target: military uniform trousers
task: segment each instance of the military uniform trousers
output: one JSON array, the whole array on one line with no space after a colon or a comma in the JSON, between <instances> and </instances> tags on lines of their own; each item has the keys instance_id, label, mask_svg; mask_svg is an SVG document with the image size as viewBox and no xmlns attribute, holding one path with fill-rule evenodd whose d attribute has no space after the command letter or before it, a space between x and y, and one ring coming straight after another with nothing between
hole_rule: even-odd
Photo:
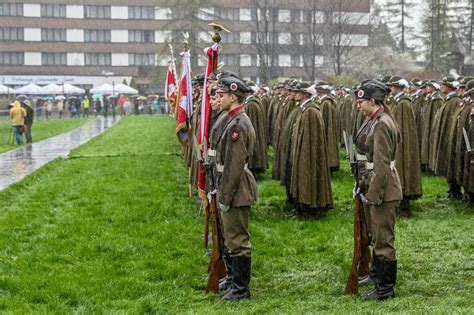
<instances>
[{"instance_id":1,"label":"military uniform trousers","mask_svg":"<svg viewBox=\"0 0 474 315\"><path fill-rule=\"evenodd\" d=\"M368 205L364 205L367 221L367 226L369 234L374 251L374 255L378 256L390 261L396 260L396 252L394 244L395 238L395 226L396 212L401 201L391 201L389 202L384 202L379 205L372 204Z\"/></svg>"},{"instance_id":2,"label":"military uniform trousers","mask_svg":"<svg viewBox=\"0 0 474 315\"><path fill-rule=\"evenodd\" d=\"M251 249L250 236L248 227L249 219L250 206L243 206L241 207L231 207L228 212L221 211L222 224L224 229L224 236L228 247L230 251L230 256L234 257L237 256L242 256L251 257Z\"/></svg>"}]
</instances>

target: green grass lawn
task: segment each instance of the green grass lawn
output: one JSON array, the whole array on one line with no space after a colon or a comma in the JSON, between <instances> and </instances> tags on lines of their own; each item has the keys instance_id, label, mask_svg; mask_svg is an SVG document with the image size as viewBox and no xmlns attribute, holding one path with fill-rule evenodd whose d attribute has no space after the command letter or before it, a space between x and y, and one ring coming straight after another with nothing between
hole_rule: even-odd
<instances>
[{"instance_id":1,"label":"green grass lawn","mask_svg":"<svg viewBox=\"0 0 474 315\"><path fill-rule=\"evenodd\" d=\"M343 294L352 259L352 179L346 162L334 178L333 187L335 207L322 221L309 221L296 218L285 204L284 188L267 177L259 183L260 200L252 210L250 231L253 247L252 300L234 303L221 301L214 295L204 293L208 258L202 246L203 218L195 198L187 198L187 173L174 134L174 121L168 117L131 116L125 118L104 133L72 152L70 159L58 159L4 191L0 195L0 310L15 313L210 313L432 313L472 313L474 306L474 243L472 235L473 211L445 198L446 182L440 177L424 177L424 198L414 203L414 217L397 221L397 243L399 266L399 279L396 290L397 298L386 302L368 302Z\"/></svg>"},{"instance_id":2,"label":"green grass lawn","mask_svg":"<svg viewBox=\"0 0 474 315\"><path fill-rule=\"evenodd\" d=\"M34 143L66 132L76 128L93 119L94 118L89 118L69 119L66 118L62 119L55 119L34 121L32 128L32 138ZM10 124L6 117L2 117L0 121L0 153L1 153L15 149L19 147L16 143ZM23 135L24 145L26 145L26 137Z\"/></svg>"}]
</instances>

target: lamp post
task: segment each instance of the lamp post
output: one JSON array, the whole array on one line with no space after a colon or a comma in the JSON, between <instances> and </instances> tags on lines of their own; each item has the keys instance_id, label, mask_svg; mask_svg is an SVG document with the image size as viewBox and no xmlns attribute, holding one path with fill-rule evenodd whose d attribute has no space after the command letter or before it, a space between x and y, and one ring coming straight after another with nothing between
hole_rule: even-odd
<instances>
[{"instance_id":1,"label":"lamp post","mask_svg":"<svg viewBox=\"0 0 474 315\"><path fill-rule=\"evenodd\" d=\"M102 75L106 78L110 76L112 76L115 74L112 72L108 72L104 70L102 71ZM113 86L112 92L112 96L115 96L115 83L113 78L112 80L112 88Z\"/></svg>"}]
</instances>

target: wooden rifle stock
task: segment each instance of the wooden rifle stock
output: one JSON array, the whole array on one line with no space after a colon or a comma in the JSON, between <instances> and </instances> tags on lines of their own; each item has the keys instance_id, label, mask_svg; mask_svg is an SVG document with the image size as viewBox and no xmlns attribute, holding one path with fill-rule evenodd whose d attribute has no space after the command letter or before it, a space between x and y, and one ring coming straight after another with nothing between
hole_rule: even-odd
<instances>
[{"instance_id":1,"label":"wooden rifle stock","mask_svg":"<svg viewBox=\"0 0 474 315\"><path fill-rule=\"evenodd\" d=\"M211 221L212 235L212 253L208 267L209 276L206 291L207 292L219 293L219 279L226 277L226 269L224 261L222 255L223 243L223 239L220 227L220 221L219 214L217 208L217 204L216 197L214 194L209 204L209 212Z\"/></svg>"},{"instance_id":2,"label":"wooden rifle stock","mask_svg":"<svg viewBox=\"0 0 474 315\"><path fill-rule=\"evenodd\" d=\"M371 260L371 256L369 248L369 241L364 208L360 195L358 193L355 197L354 226L354 249L351 269L345 291L346 294L358 294L358 280L359 276L364 276L368 274L369 263Z\"/></svg>"}]
</instances>

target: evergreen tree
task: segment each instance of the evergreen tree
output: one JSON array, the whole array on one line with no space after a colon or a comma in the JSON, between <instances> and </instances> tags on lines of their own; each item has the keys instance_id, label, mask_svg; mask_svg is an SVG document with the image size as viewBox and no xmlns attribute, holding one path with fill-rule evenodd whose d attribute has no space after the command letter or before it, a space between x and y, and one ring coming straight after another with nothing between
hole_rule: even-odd
<instances>
[{"instance_id":1,"label":"evergreen tree","mask_svg":"<svg viewBox=\"0 0 474 315\"><path fill-rule=\"evenodd\" d=\"M385 12L387 20L387 25L392 31L393 36L398 40L398 47L401 53L405 52L407 48L407 34L411 34L413 31L413 27L409 26L408 22L412 17L412 13L415 6L415 0L387 0L385 7Z\"/></svg>"}]
</instances>

